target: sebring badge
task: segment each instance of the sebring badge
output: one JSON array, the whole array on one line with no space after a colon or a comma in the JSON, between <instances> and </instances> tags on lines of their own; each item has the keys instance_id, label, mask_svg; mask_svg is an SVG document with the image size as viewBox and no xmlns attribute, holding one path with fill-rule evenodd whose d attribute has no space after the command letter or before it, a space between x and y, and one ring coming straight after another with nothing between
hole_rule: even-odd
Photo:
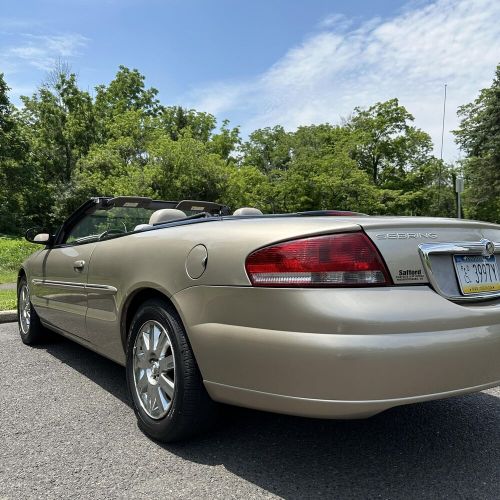
<instances>
[{"instance_id":1,"label":"sebring badge","mask_svg":"<svg viewBox=\"0 0 500 500\"><path fill-rule=\"evenodd\" d=\"M427 232L422 233L420 232L401 232L397 233L380 233L375 235L377 239L383 240L402 239L437 239L438 237L437 233Z\"/></svg>"}]
</instances>

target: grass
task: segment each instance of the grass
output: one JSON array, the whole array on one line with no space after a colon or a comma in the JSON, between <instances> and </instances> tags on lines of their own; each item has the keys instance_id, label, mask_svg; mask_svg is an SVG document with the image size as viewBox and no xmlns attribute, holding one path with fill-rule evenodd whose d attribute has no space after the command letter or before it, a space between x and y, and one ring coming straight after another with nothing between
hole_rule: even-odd
<instances>
[{"instance_id":1,"label":"grass","mask_svg":"<svg viewBox=\"0 0 500 500\"><path fill-rule=\"evenodd\" d=\"M2 235L0 235L0 283L13 283L17 281L17 274L21 264L25 259L29 255L40 248L40 246L27 242L24 238ZM4 310L15 309L17 300L16 295L16 290L0 290L0 311Z\"/></svg>"},{"instance_id":2,"label":"grass","mask_svg":"<svg viewBox=\"0 0 500 500\"><path fill-rule=\"evenodd\" d=\"M29 255L40 248L40 246L27 242L24 238L2 235L0 235L0 283L9 283L17 281L17 274L21 264Z\"/></svg>"},{"instance_id":3,"label":"grass","mask_svg":"<svg viewBox=\"0 0 500 500\"><path fill-rule=\"evenodd\" d=\"M0 311L16 309L17 299L16 294L16 290L0 290Z\"/></svg>"},{"instance_id":4,"label":"grass","mask_svg":"<svg viewBox=\"0 0 500 500\"><path fill-rule=\"evenodd\" d=\"M16 282L17 278L17 271L0 270L0 284L7 283L11 283Z\"/></svg>"}]
</instances>

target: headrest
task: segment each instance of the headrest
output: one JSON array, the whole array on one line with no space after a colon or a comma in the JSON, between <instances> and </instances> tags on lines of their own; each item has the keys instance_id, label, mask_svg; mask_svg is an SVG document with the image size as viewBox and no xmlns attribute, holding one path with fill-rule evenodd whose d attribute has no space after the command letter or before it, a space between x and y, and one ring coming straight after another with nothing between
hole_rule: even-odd
<instances>
[{"instance_id":1,"label":"headrest","mask_svg":"<svg viewBox=\"0 0 500 500\"><path fill-rule=\"evenodd\" d=\"M235 216L242 216L259 215L263 215L263 214L259 209L251 207L243 207L238 209L232 214Z\"/></svg>"},{"instance_id":2,"label":"headrest","mask_svg":"<svg viewBox=\"0 0 500 500\"><path fill-rule=\"evenodd\" d=\"M149 220L149 224L151 225L155 224L168 222L185 218L186 214L182 211L177 209L161 209L152 213Z\"/></svg>"}]
</instances>

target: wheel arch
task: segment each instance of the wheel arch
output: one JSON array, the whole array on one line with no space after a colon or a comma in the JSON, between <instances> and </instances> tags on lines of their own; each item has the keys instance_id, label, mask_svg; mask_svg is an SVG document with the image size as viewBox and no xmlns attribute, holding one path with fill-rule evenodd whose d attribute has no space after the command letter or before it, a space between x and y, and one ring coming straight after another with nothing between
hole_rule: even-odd
<instances>
[{"instance_id":1,"label":"wheel arch","mask_svg":"<svg viewBox=\"0 0 500 500\"><path fill-rule=\"evenodd\" d=\"M17 284L19 287L19 282L23 277L27 277L27 274L24 268L22 267L21 267L18 272L17 277Z\"/></svg>"},{"instance_id":2,"label":"wheel arch","mask_svg":"<svg viewBox=\"0 0 500 500\"><path fill-rule=\"evenodd\" d=\"M169 304L174 309L181 320L182 321L181 315L172 301L165 293L157 289L149 287L142 287L135 290L127 297L121 312L120 329L122 346L125 353L126 353L127 339L130 326L134 316L141 305L146 301L150 299L159 299Z\"/></svg>"}]
</instances>

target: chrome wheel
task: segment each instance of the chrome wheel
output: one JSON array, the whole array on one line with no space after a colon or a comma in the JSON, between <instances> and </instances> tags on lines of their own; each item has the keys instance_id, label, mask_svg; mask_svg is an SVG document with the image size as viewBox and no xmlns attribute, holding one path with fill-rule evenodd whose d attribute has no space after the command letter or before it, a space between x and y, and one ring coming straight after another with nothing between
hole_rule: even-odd
<instances>
[{"instance_id":1,"label":"chrome wheel","mask_svg":"<svg viewBox=\"0 0 500 500\"><path fill-rule=\"evenodd\" d=\"M22 333L25 335L29 332L31 320L31 307L29 290L27 284L24 283L20 288L19 297L19 321Z\"/></svg>"},{"instance_id":2,"label":"chrome wheel","mask_svg":"<svg viewBox=\"0 0 500 500\"><path fill-rule=\"evenodd\" d=\"M171 340L166 328L160 323L150 319L142 325L136 337L133 349L133 379L135 388L140 404L149 417L156 419L162 419L167 413L174 397L175 381L175 364Z\"/></svg>"}]
</instances>

